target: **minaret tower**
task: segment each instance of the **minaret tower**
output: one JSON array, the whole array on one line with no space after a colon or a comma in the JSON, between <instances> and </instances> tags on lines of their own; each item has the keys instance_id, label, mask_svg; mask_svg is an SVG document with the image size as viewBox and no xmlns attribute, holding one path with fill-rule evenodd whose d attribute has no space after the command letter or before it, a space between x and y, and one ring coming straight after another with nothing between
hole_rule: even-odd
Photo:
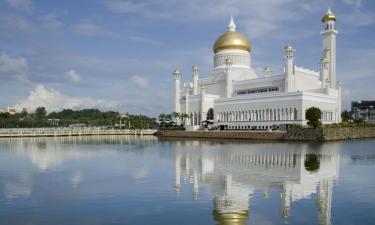
<instances>
[{"instance_id":1,"label":"minaret tower","mask_svg":"<svg viewBox=\"0 0 375 225\"><path fill-rule=\"evenodd\" d=\"M336 81L336 37L338 33L336 29L335 23L336 21L336 17L331 10L332 9L328 9L327 13L323 16L322 21L324 24L324 29L321 33L323 37L323 50L328 53L327 54L327 58L329 62L328 65L328 73L329 87L332 88L337 88Z\"/></svg>"},{"instance_id":2,"label":"minaret tower","mask_svg":"<svg viewBox=\"0 0 375 225\"><path fill-rule=\"evenodd\" d=\"M325 55L320 61L321 66L320 71L321 88L326 88L327 86L328 72L328 68L329 62Z\"/></svg>"},{"instance_id":3,"label":"minaret tower","mask_svg":"<svg viewBox=\"0 0 375 225\"><path fill-rule=\"evenodd\" d=\"M174 103L175 109L174 107L175 112L180 113L181 113L180 106L180 83L181 73L179 69L176 69L173 74L174 75L175 85L175 99Z\"/></svg>"},{"instance_id":4,"label":"minaret tower","mask_svg":"<svg viewBox=\"0 0 375 225\"><path fill-rule=\"evenodd\" d=\"M291 92L295 91L295 87L294 63L294 55L295 49L289 44L288 44L284 47L285 57L285 76L286 74L285 81L285 92Z\"/></svg>"},{"instance_id":5,"label":"minaret tower","mask_svg":"<svg viewBox=\"0 0 375 225\"><path fill-rule=\"evenodd\" d=\"M197 95L198 93L198 87L199 71L199 67L196 65L195 64L192 68L193 78L193 95Z\"/></svg>"}]
</instances>

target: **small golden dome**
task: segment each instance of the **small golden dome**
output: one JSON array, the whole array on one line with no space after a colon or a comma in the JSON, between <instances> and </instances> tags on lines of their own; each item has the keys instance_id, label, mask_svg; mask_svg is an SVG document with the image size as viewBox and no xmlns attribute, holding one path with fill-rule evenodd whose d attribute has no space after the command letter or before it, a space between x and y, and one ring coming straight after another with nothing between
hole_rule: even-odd
<instances>
[{"instance_id":1,"label":"small golden dome","mask_svg":"<svg viewBox=\"0 0 375 225\"><path fill-rule=\"evenodd\" d=\"M331 20L336 21L336 17L330 9L329 9L326 14L322 17L322 21L323 23Z\"/></svg>"},{"instance_id":2,"label":"small golden dome","mask_svg":"<svg viewBox=\"0 0 375 225\"><path fill-rule=\"evenodd\" d=\"M287 44L284 48L285 51L293 51L294 50L291 44Z\"/></svg>"},{"instance_id":3,"label":"small golden dome","mask_svg":"<svg viewBox=\"0 0 375 225\"><path fill-rule=\"evenodd\" d=\"M238 32L236 32L228 31L219 37L216 41L213 48L214 53L217 53L218 51L230 49L244 50L250 52L251 50L251 44L249 40L242 34Z\"/></svg>"},{"instance_id":4,"label":"small golden dome","mask_svg":"<svg viewBox=\"0 0 375 225\"><path fill-rule=\"evenodd\" d=\"M179 69L175 69L173 73L175 75L180 75L181 73Z\"/></svg>"},{"instance_id":5,"label":"small golden dome","mask_svg":"<svg viewBox=\"0 0 375 225\"><path fill-rule=\"evenodd\" d=\"M320 62L323 63L328 63L329 62L327 58L326 57L322 57L324 58L321 58Z\"/></svg>"}]
</instances>

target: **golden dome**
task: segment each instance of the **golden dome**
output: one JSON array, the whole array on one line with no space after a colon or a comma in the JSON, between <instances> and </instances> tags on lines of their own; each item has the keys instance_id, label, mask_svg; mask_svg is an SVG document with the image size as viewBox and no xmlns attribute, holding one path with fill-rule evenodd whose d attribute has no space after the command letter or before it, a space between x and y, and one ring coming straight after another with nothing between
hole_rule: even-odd
<instances>
[{"instance_id":1,"label":"golden dome","mask_svg":"<svg viewBox=\"0 0 375 225\"><path fill-rule=\"evenodd\" d=\"M325 15L323 16L322 21L323 23L331 20L336 21L336 17L330 9L329 9Z\"/></svg>"},{"instance_id":2,"label":"golden dome","mask_svg":"<svg viewBox=\"0 0 375 225\"><path fill-rule=\"evenodd\" d=\"M228 26L228 32L225 33L218 38L215 43L213 47L214 54L215 53L219 52L218 51L230 49L229 50L235 49L240 50L244 50L250 52L251 50L251 44L247 37L242 34L238 32L236 32L236 26L234 22L233 17L230 17L230 22Z\"/></svg>"},{"instance_id":3,"label":"golden dome","mask_svg":"<svg viewBox=\"0 0 375 225\"><path fill-rule=\"evenodd\" d=\"M223 50L231 49L244 50L250 52L251 50L251 44L249 40L242 34L238 32L234 32L228 31L219 37L216 41L213 48L215 54L216 52Z\"/></svg>"},{"instance_id":4,"label":"golden dome","mask_svg":"<svg viewBox=\"0 0 375 225\"><path fill-rule=\"evenodd\" d=\"M214 210L213 215L214 215L214 219L218 222L218 225L246 225L249 217L249 215L248 211L246 211L239 213L219 213L218 211Z\"/></svg>"}]
</instances>

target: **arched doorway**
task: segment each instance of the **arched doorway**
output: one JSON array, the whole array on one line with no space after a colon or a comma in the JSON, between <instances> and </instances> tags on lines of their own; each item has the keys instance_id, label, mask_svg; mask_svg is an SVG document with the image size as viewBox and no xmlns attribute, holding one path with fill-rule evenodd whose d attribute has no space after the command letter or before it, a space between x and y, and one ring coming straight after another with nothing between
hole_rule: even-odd
<instances>
[{"instance_id":1,"label":"arched doorway","mask_svg":"<svg viewBox=\"0 0 375 225\"><path fill-rule=\"evenodd\" d=\"M214 120L214 109L212 108L210 108L207 113L206 116L206 120Z\"/></svg>"}]
</instances>

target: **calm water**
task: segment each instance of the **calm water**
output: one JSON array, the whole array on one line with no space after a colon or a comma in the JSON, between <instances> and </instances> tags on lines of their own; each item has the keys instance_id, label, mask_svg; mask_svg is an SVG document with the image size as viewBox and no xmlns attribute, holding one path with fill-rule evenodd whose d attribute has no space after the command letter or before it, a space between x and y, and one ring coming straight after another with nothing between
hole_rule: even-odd
<instances>
[{"instance_id":1,"label":"calm water","mask_svg":"<svg viewBox=\"0 0 375 225\"><path fill-rule=\"evenodd\" d=\"M35 224L132 224L206 224L323 224L375 224L375 140L332 142L323 144L277 143L259 143L227 141L160 140L153 137L79 137L71 138L0 139L0 225Z\"/></svg>"}]
</instances>

